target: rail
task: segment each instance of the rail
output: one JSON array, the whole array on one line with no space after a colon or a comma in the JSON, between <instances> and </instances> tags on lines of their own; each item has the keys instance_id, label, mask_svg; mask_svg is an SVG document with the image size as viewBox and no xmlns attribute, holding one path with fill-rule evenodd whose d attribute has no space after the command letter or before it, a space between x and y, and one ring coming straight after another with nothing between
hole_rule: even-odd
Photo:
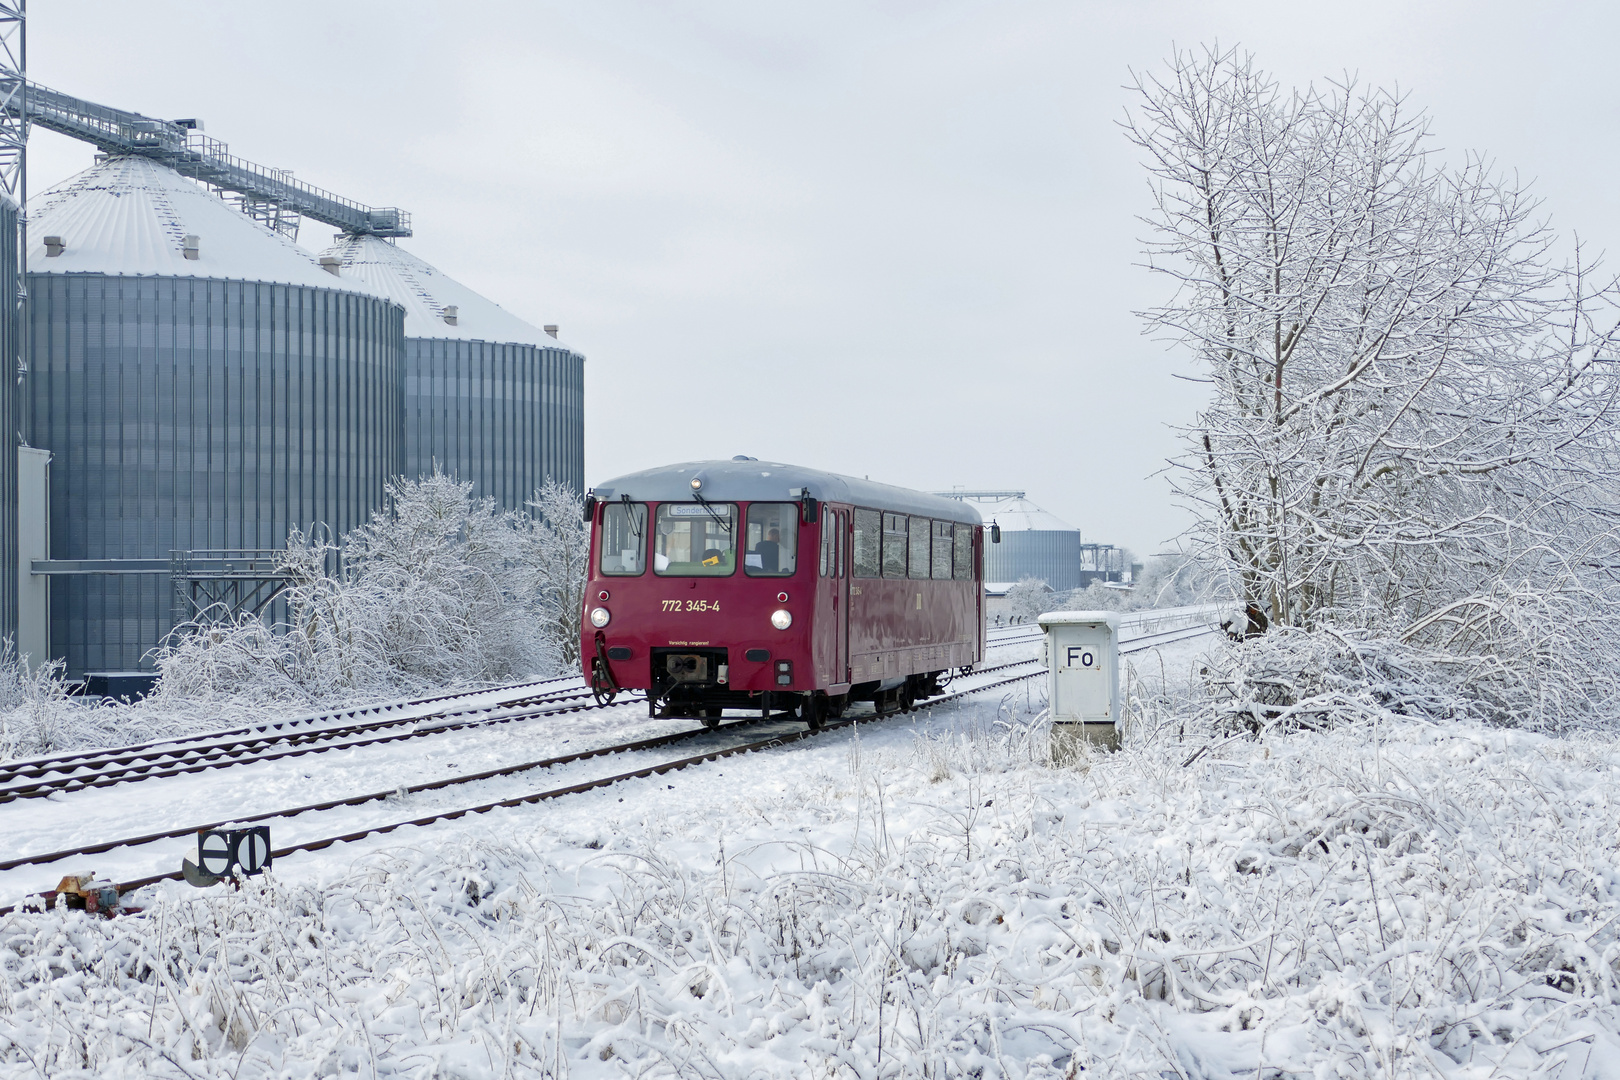
<instances>
[{"instance_id":1,"label":"rail","mask_svg":"<svg viewBox=\"0 0 1620 1080\"><path fill-rule=\"evenodd\" d=\"M804 728L769 736L562 787L548 789L471 806L436 811L425 816L370 826L336 836L326 836L275 850L271 855L279 859L301 851L313 851L413 826L423 826L502 808L549 800L606 787L632 779L660 775L731 756L778 747L864 722L892 717L896 712L876 712L827 722L820 730ZM551 758L513 764L482 772L232 819L237 824L269 821L449 787L598 758L643 751L690 741L732 736L773 720L787 720L788 714L738 720L715 729L696 728L632 742L593 748ZM0 872L28 866L42 866L118 849L195 835L200 828L213 828L224 822L171 828L160 832L9 860L0 864ZM1037 677L1045 673L1039 668L928 698L915 707L928 708ZM162 881L180 879L179 871L118 883L120 894ZM1000 665L975 673L982 676L1013 668L1036 666L1037 661L1026 660ZM22 904L0 906L0 916L9 914ZM53 893L34 894L37 900L49 904Z\"/></svg>"}]
</instances>

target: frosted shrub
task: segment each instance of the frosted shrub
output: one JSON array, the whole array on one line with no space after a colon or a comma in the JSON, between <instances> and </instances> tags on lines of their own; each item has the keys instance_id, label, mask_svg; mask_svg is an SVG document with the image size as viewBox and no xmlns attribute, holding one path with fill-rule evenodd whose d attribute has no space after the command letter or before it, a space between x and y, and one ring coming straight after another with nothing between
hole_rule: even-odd
<instances>
[{"instance_id":1,"label":"frosted shrub","mask_svg":"<svg viewBox=\"0 0 1620 1080\"><path fill-rule=\"evenodd\" d=\"M1008 589L1005 600L1009 621L1015 623L1033 623L1040 614L1055 609L1057 599L1043 578L1024 577Z\"/></svg>"},{"instance_id":2,"label":"frosted shrub","mask_svg":"<svg viewBox=\"0 0 1620 1080\"><path fill-rule=\"evenodd\" d=\"M1600 664L1605 654L1575 639L1577 626L1553 636L1539 620L1517 635L1504 635L1495 649L1457 648L1448 643L1430 644L1419 633L1401 637L1369 631L1303 630L1282 628L1242 641L1223 640L1214 645L1200 667L1198 696L1182 706L1217 731L1317 728L1393 715L1432 720L1465 719L1543 729L1566 729L1609 724L1616 697L1612 671Z\"/></svg>"},{"instance_id":3,"label":"frosted shrub","mask_svg":"<svg viewBox=\"0 0 1620 1080\"><path fill-rule=\"evenodd\" d=\"M74 706L68 700L68 688L63 675L65 667L62 661L56 660L33 666L17 655L13 641L8 637L0 643L0 760L46 753L72 741Z\"/></svg>"},{"instance_id":4,"label":"frosted shrub","mask_svg":"<svg viewBox=\"0 0 1620 1080\"><path fill-rule=\"evenodd\" d=\"M437 473L414 481L396 479L388 488L389 506L344 538L341 547L295 529L277 563L286 578L287 624L273 628L256 618L186 628L161 651L156 662L162 675L153 701L178 706L203 701L244 701L310 704L412 693L444 685L487 683L562 671L571 634L583 585L582 525L557 544L554 527L472 496L472 485ZM536 493L536 502L561 516L567 489L551 483ZM578 497L567 510L579 518Z\"/></svg>"}]
</instances>

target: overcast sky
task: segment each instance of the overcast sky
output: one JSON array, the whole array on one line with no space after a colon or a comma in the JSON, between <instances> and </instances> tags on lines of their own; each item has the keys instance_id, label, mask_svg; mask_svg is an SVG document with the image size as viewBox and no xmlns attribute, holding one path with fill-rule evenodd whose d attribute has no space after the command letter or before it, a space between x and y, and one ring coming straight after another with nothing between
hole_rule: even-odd
<instances>
[{"instance_id":1,"label":"overcast sky","mask_svg":"<svg viewBox=\"0 0 1620 1080\"><path fill-rule=\"evenodd\" d=\"M1163 298L1165 285L1139 268L1146 179L1120 128L1131 70L1157 66L1176 46L1243 45L1288 85L1357 71L1364 81L1411 91L1449 154L1480 150L1535 184L1555 227L1607 251L1620 247L1613 158L1620 83L1611 72L1616 10L1604 4L1208 2L632 2L613 0L429 3L285 0L255 5L198 0L36 0L30 6L29 75L48 86L159 117L198 117L236 153L363 202L409 209L417 235L401 244L534 324L554 323L587 360L586 483L657 464L745 452L920 487L1016 487L1096 540L1154 553L1187 524L1159 473L1202 397L1184 360L1144 335L1134 311ZM40 131L31 142L30 187L36 192L90 164L90 148ZM330 241L329 227L307 222L299 242L316 250Z\"/></svg>"}]
</instances>

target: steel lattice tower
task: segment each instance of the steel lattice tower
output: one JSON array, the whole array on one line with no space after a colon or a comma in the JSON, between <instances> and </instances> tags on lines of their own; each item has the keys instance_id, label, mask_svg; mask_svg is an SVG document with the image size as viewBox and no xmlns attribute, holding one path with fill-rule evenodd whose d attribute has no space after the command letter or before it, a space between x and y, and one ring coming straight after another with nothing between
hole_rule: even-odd
<instances>
[{"instance_id":1,"label":"steel lattice tower","mask_svg":"<svg viewBox=\"0 0 1620 1080\"><path fill-rule=\"evenodd\" d=\"M26 144L28 132L26 66L26 0L0 0L0 190L21 206L26 200Z\"/></svg>"},{"instance_id":2,"label":"steel lattice tower","mask_svg":"<svg viewBox=\"0 0 1620 1080\"><path fill-rule=\"evenodd\" d=\"M0 192L12 199L18 207L17 268L18 294L15 301L20 324L21 306L26 300L26 211L27 189L26 150L30 122L27 108L28 86L26 76L26 0L0 0ZM20 335L17 335L16 371L19 378L26 372L26 352Z\"/></svg>"}]
</instances>

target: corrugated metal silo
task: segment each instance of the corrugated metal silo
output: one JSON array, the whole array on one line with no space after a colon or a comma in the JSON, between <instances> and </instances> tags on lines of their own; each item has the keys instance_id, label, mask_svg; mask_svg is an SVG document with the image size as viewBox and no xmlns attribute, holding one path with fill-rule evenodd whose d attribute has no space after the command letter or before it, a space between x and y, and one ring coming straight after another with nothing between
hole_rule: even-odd
<instances>
[{"instance_id":1,"label":"corrugated metal silo","mask_svg":"<svg viewBox=\"0 0 1620 1080\"><path fill-rule=\"evenodd\" d=\"M146 159L113 157L44 194L31 214L28 260L30 369L25 406L32 444L50 450L50 542L52 560L167 559L173 549L281 548L291 526L320 524L341 535L378 507L400 456L402 312L361 284L336 282L294 245L173 171ZM170 630L171 588L164 574L52 577L50 635L52 654L66 658L70 674L149 667L148 653Z\"/></svg>"},{"instance_id":2,"label":"corrugated metal silo","mask_svg":"<svg viewBox=\"0 0 1620 1080\"><path fill-rule=\"evenodd\" d=\"M18 358L17 259L18 221L16 205L8 198L0 195L0 565L7 569L0 575L0 638L9 638L15 642L18 630L19 553L18 534L19 503L17 438L20 420L18 387L15 368Z\"/></svg>"},{"instance_id":3,"label":"corrugated metal silo","mask_svg":"<svg viewBox=\"0 0 1620 1080\"><path fill-rule=\"evenodd\" d=\"M977 507L986 521L994 521L1001 526L1001 543L986 545L984 573L986 582L1013 583L1027 577L1042 579L1056 591L1066 591L1085 585L1080 532L1021 495L1017 497Z\"/></svg>"},{"instance_id":4,"label":"corrugated metal silo","mask_svg":"<svg viewBox=\"0 0 1620 1080\"><path fill-rule=\"evenodd\" d=\"M442 471L476 483L475 495L494 497L504 508L521 510L538 486L549 477L583 490L583 356L389 241L375 237L346 236L321 254L322 262L346 280L358 280L404 306L404 475L414 477L430 473L436 462Z\"/></svg>"}]
</instances>

